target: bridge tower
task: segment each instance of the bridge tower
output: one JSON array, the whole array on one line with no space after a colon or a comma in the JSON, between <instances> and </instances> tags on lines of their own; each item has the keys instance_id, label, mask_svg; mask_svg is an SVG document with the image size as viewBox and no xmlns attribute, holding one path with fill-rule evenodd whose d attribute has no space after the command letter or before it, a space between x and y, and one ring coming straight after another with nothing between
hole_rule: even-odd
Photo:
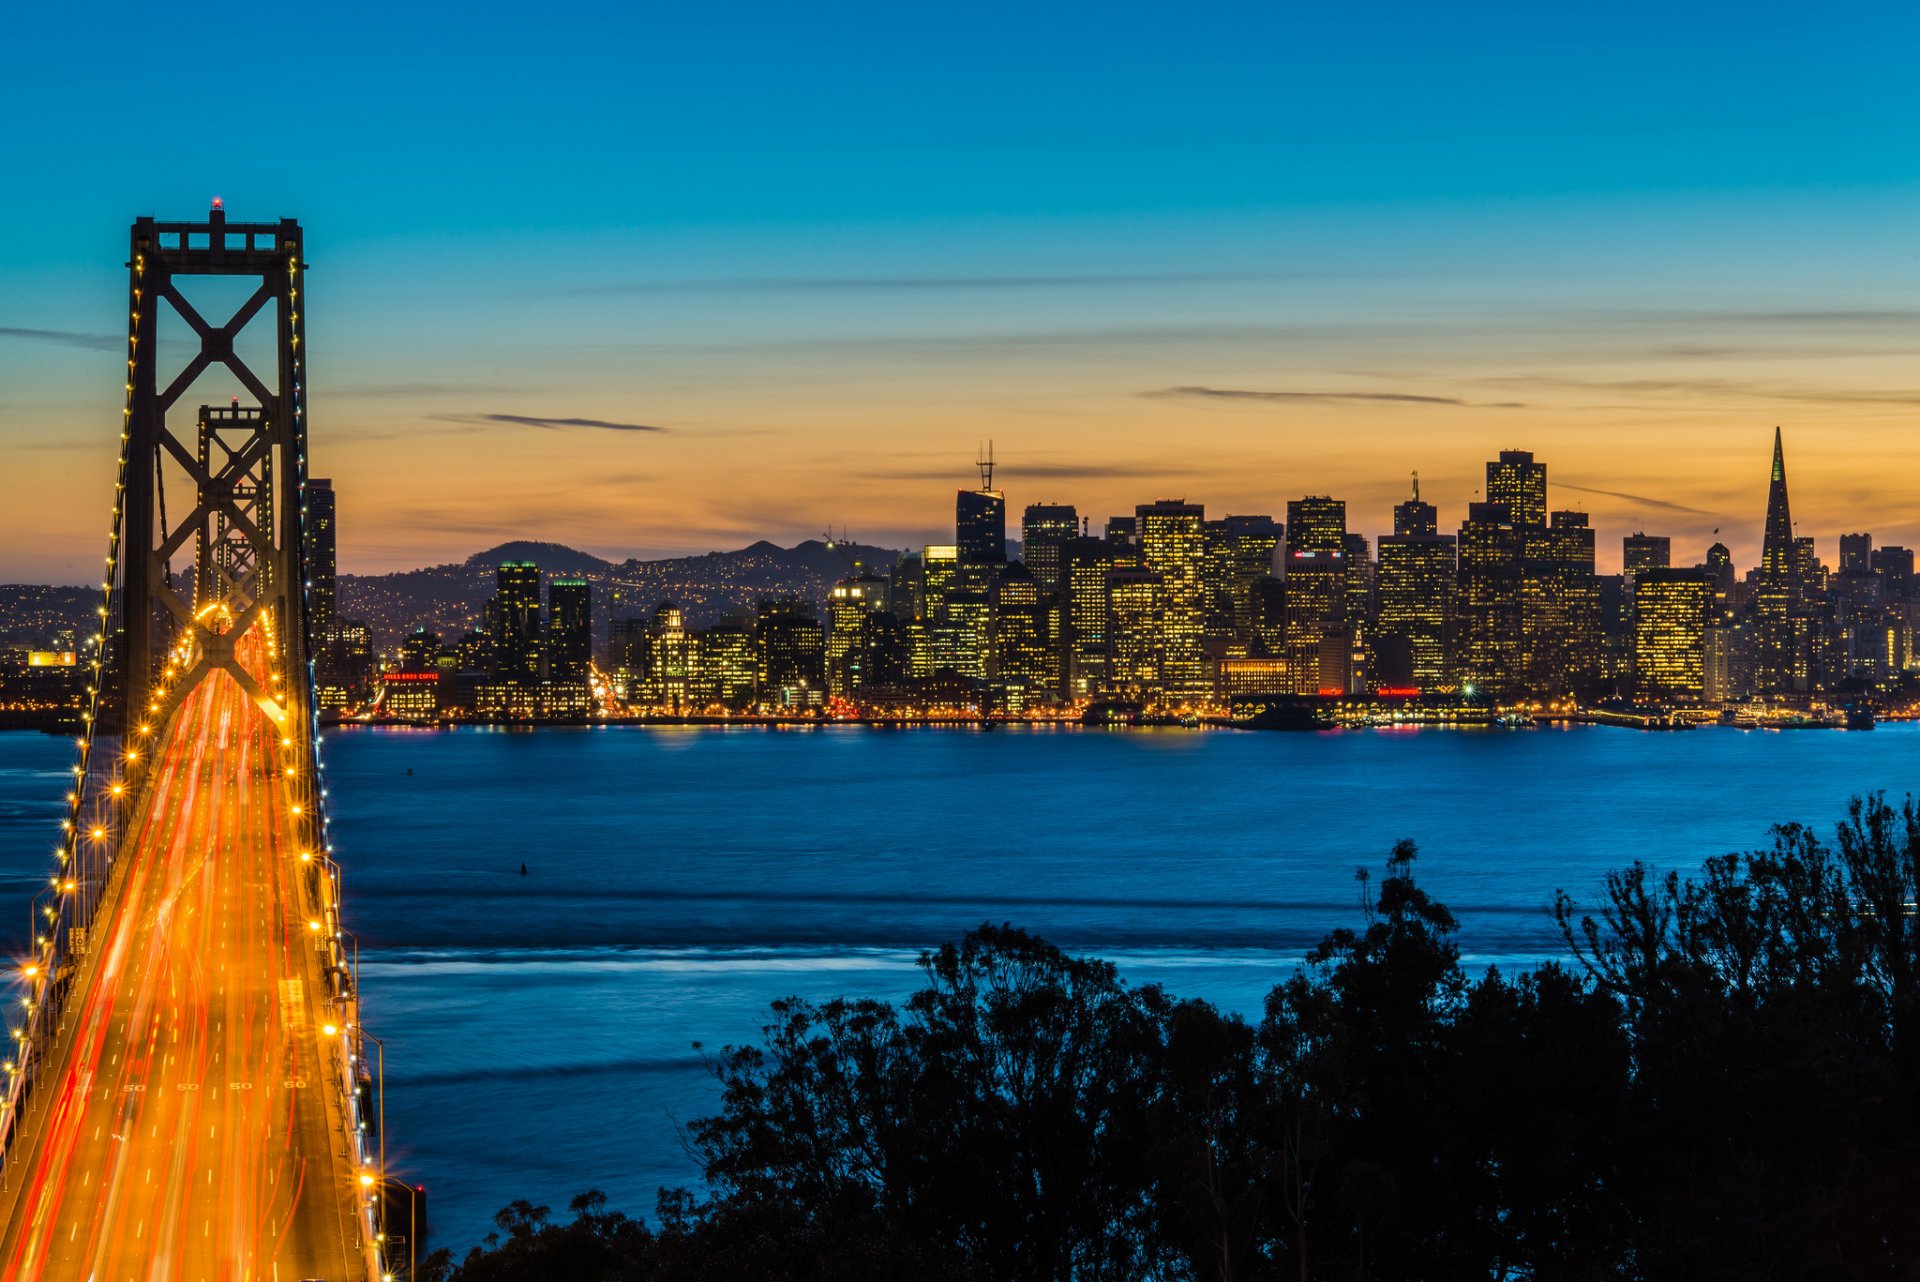
<instances>
[{"instance_id":1,"label":"bridge tower","mask_svg":"<svg viewBox=\"0 0 1920 1282\"><path fill-rule=\"evenodd\" d=\"M206 222L136 221L131 231L128 381L116 535L108 560L120 577L109 645L94 733L127 740L216 667L228 671L271 718L290 732L311 719L304 561L304 490L307 476L302 303L302 232L298 222L229 223L217 200ZM281 648L289 678L280 690L265 691L233 660L233 641L264 618ZM254 288L223 323L204 317L180 287L190 277L230 277ZM183 413L180 400L202 374L222 366L255 402ZM248 363L238 340L257 321L273 330L267 358ZM166 372L173 343L182 337L196 350L181 368ZM174 558L190 549L196 563L190 581L174 572ZM169 681L160 680L175 646L188 657ZM166 494L167 472L186 477L190 492Z\"/></svg>"}]
</instances>

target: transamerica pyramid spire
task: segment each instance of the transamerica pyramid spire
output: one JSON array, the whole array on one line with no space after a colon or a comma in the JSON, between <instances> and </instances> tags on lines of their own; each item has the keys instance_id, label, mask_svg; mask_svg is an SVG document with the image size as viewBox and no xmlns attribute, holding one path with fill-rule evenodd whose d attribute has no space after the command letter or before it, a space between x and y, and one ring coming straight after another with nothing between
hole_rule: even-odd
<instances>
[{"instance_id":1,"label":"transamerica pyramid spire","mask_svg":"<svg viewBox=\"0 0 1920 1282\"><path fill-rule=\"evenodd\" d=\"M1760 568L1763 575L1789 577L1794 565L1793 536L1785 471L1781 429L1776 426L1764 540Z\"/></svg>"}]
</instances>

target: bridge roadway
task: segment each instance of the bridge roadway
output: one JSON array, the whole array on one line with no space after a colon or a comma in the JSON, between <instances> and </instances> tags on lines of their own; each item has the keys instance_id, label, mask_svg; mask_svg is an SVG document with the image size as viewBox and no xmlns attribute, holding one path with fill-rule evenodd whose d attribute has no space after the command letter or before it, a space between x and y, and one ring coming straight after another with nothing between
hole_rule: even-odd
<instances>
[{"instance_id":1,"label":"bridge roadway","mask_svg":"<svg viewBox=\"0 0 1920 1282\"><path fill-rule=\"evenodd\" d=\"M163 731L148 796L120 859L117 884L77 982L79 987L7 1168L0 1255L5 1279L88 1282L364 1280L369 1265L356 1219L357 1177L336 1091L344 1039L324 1033L328 1013L321 958L307 912L277 730L230 676L215 669L187 695ZM258 647L250 636L239 644L259 672Z\"/></svg>"}]
</instances>

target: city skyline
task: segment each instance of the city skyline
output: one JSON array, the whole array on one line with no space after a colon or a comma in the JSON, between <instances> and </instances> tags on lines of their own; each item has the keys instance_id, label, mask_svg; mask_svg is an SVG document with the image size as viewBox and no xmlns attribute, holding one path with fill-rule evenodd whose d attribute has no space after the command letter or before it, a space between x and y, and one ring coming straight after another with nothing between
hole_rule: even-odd
<instances>
[{"instance_id":1,"label":"city skyline","mask_svg":"<svg viewBox=\"0 0 1920 1282\"><path fill-rule=\"evenodd\" d=\"M866 542L915 547L938 531L924 516L980 439L999 441L1008 492L1122 511L1147 488L1233 511L1266 511L1303 491L1345 495L1356 527L1382 531L1412 469L1443 502L1470 502L1479 460L1516 445L1550 458L1602 528L1649 527L1700 544L1716 525L1739 559L1757 554L1749 443L1779 422L1793 435L1804 531L1827 543L1854 525L1920 544L1902 479L1916 474L1920 266L1907 241L1920 206L1902 145L1920 119L1920 95L1898 58L1910 13L1871 5L1809 23L1784 10L1732 27L1717 14L1625 7L1598 24L1533 11L1155 14L1064 6L948 17L851 6L833 13L585 11L573 23L528 27L483 4L455 40L430 18L345 6L320 21L272 14L244 27L81 37L51 11L19 16L20 72L0 94L15 120L2 157L32 192L0 213L0 440L12 465L0 479L0 580L85 582L98 551L99 442L114 432L122 225L132 213L204 210L215 194L246 219L298 212L325 248L311 275L318 471L341 481L348 573L455 560L509 532L623 556L696 552L848 525ZM261 44L284 50L296 124L237 119L219 151L152 155L120 145L124 120L191 106L187 90L142 74L148 62L243 61Z\"/></svg>"}]
</instances>

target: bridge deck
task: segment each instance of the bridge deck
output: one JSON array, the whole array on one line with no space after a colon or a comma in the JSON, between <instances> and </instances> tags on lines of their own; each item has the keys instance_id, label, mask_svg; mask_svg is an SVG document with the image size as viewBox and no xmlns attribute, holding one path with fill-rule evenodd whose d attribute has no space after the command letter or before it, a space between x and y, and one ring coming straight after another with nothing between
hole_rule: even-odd
<instances>
[{"instance_id":1,"label":"bridge deck","mask_svg":"<svg viewBox=\"0 0 1920 1282\"><path fill-rule=\"evenodd\" d=\"M187 695L158 742L148 797L120 858L113 893L7 1171L0 1253L5 1278L89 1281L224 1279L364 1279L368 1268L358 1218L360 1189L336 1094L345 1042L323 1030L344 1017L329 1010L321 960L309 916L276 730L229 675L214 670Z\"/></svg>"}]
</instances>

